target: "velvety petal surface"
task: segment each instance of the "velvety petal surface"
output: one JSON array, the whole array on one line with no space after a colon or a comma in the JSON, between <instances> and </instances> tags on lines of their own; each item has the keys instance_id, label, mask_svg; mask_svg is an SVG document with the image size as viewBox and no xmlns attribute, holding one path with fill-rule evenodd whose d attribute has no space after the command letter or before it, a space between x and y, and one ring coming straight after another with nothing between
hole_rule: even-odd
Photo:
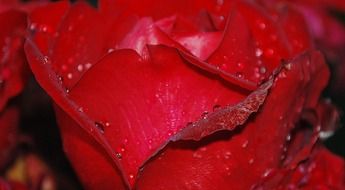
<instances>
[{"instance_id":1,"label":"velvety petal surface","mask_svg":"<svg viewBox=\"0 0 345 190\"><path fill-rule=\"evenodd\" d=\"M324 78L317 81L310 80L311 77L327 76L327 69L324 63L317 61L322 58L319 53L314 52L298 58L287 66L287 69L282 71L278 77L264 105L259 113L255 114L244 127L233 132L215 134L197 143L188 141L184 141L171 144L154 158L144 167L138 180L138 189L149 189L154 186L158 189L227 189L230 187L236 189L249 189L253 187L272 171L277 168L283 167L285 153L284 148L290 140L289 136L300 116L302 110L316 107L320 91L325 85L328 80ZM300 99L294 99L297 95ZM304 156L308 156L307 152Z\"/></svg>"}]
</instances>

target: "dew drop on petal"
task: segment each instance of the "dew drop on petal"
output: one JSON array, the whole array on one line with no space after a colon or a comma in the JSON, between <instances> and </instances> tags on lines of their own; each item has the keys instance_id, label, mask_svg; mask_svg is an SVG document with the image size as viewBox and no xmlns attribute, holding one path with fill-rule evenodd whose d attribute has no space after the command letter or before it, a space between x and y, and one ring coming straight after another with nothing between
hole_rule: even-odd
<instances>
[{"instance_id":1,"label":"dew drop on petal","mask_svg":"<svg viewBox=\"0 0 345 190\"><path fill-rule=\"evenodd\" d=\"M291 135L289 134L288 136L287 134L286 141L290 141L291 139Z\"/></svg>"},{"instance_id":2,"label":"dew drop on petal","mask_svg":"<svg viewBox=\"0 0 345 190\"><path fill-rule=\"evenodd\" d=\"M246 148L248 146L249 142L247 139L242 145L242 148Z\"/></svg>"},{"instance_id":3,"label":"dew drop on petal","mask_svg":"<svg viewBox=\"0 0 345 190\"><path fill-rule=\"evenodd\" d=\"M29 27L29 28L31 31L35 31L37 27L37 24L35 23L31 23Z\"/></svg>"},{"instance_id":4,"label":"dew drop on petal","mask_svg":"<svg viewBox=\"0 0 345 190\"><path fill-rule=\"evenodd\" d=\"M244 64L242 62L238 62L237 65L238 69L243 70L244 68Z\"/></svg>"},{"instance_id":5,"label":"dew drop on petal","mask_svg":"<svg viewBox=\"0 0 345 190\"><path fill-rule=\"evenodd\" d=\"M200 155L197 151L193 153L193 157L196 158L202 158L202 157L201 153Z\"/></svg>"},{"instance_id":6,"label":"dew drop on petal","mask_svg":"<svg viewBox=\"0 0 345 190\"><path fill-rule=\"evenodd\" d=\"M79 107L78 110L79 112L83 112L83 107Z\"/></svg>"},{"instance_id":7,"label":"dew drop on petal","mask_svg":"<svg viewBox=\"0 0 345 190\"><path fill-rule=\"evenodd\" d=\"M68 73L67 76L68 79L72 79L73 78L73 74L72 73Z\"/></svg>"},{"instance_id":8,"label":"dew drop on petal","mask_svg":"<svg viewBox=\"0 0 345 190\"><path fill-rule=\"evenodd\" d=\"M265 170L265 171L262 176L265 177L267 177L271 174L272 170L273 169L269 169Z\"/></svg>"},{"instance_id":9,"label":"dew drop on petal","mask_svg":"<svg viewBox=\"0 0 345 190\"><path fill-rule=\"evenodd\" d=\"M105 129L102 123L98 122L95 122L95 126L103 135L105 131Z\"/></svg>"},{"instance_id":10,"label":"dew drop on petal","mask_svg":"<svg viewBox=\"0 0 345 190\"><path fill-rule=\"evenodd\" d=\"M113 48L109 48L107 52L110 53L114 51L114 49Z\"/></svg>"},{"instance_id":11,"label":"dew drop on petal","mask_svg":"<svg viewBox=\"0 0 345 190\"><path fill-rule=\"evenodd\" d=\"M88 69L93 65L90 63L86 63L85 66L86 69Z\"/></svg>"},{"instance_id":12,"label":"dew drop on petal","mask_svg":"<svg viewBox=\"0 0 345 190\"><path fill-rule=\"evenodd\" d=\"M121 159L122 159L122 154L117 152L118 153L115 153L116 158Z\"/></svg>"},{"instance_id":13,"label":"dew drop on petal","mask_svg":"<svg viewBox=\"0 0 345 190\"><path fill-rule=\"evenodd\" d=\"M84 71L83 70L83 66L84 65L80 64L77 66L77 70L80 72Z\"/></svg>"},{"instance_id":14,"label":"dew drop on petal","mask_svg":"<svg viewBox=\"0 0 345 190\"><path fill-rule=\"evenodd\" d=\"M284 67L286 70L291 70L292 66L291 63L287 63L289 64L285 64Z\"/></svg>"},{"instance_id":15,"label":"dew drop on petal","mask_svg":"<svg viewBox=\"0 0 345 190\"><path fill-rule=\"evenodd\" d=\"M257 48L255 52L256 56L259 57L263 54L263 51L259 48Z\"/></svg>"},{"instance_id":16,"label":"dew drop on petal","mask_svg":"<svg viewBox=\"0 0 345 190\"><path fill-rule=\"evenodd\" d=\"M43 56L43 60L42 60L44 65L45 64L46 64L50 62L49 59L49 57L47 56Z\"/></svg>"},{"instance_id":17,"label":"dew drop on petal","mask_svg":"<svg viewBox=\"0 0 345 190\"><path fill-rule=\"evenodd\" d=\"M261 66L259 70L260 73L262 74L266 73L266 68L263 66Z\"/></svg>"},{"instance_id":18,"label":"dew drop on petal","mask_svg":"<svg viewBox=\"0 0 345 190\"><path fill-rule=\"evenodd\" d=\"M258 25L261 30L264 30L266 28L266 24L263 22L259 22Z\"/></svg>"},{"instance_id":19,"label":"dew drop on petal","mask_svg":"<svg viewBox=\"0 0 345 190\"><path fill-rule=\"evenodd\" d=\"M243 74L241 72L237 72L236 75L238 78L243 78Z\"/></svg>"}]
</instances>

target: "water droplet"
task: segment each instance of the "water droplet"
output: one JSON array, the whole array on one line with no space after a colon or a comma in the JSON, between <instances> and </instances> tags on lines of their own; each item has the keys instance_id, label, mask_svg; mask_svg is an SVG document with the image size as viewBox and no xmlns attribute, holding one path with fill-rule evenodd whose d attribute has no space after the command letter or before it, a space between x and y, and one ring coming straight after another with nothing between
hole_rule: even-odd
<instances>
[{"instance_id":1,"label":"water droplet","mask_svg":"<svg viewBox=\"0 0 345 190\"><path fill-rule=\"evenodd\" d=\"M265 177L267 177L271 174L272 170L273 169L269 169L265 170L265 171L262 176Z\"/></svg>"},{"instance_id":2,"label":"water droplet","mask_svg":"<svg viewBox=\"0 0 345 190\"><path fill-rule=\"evenodd\" d=\"M90 63L86 63L85 66L86 69L88 69L93 65Z\"/></svg>"},{"instance_id":3,"label":"water droplet","mask_svg":"<svg viewBox=\"0 0 345 190\"><path fill-rule=\"evenodd\" d=\"M77 66L77 70L80 72L84 71L83 70L83 66L84 65L80 64Z\"/></svg>"},{"instance_id":4,"label":"water droplet","mask_svg":"<svg viewBox=\"0 0 345 190\"><path fill-rule=\"evenodd\" d=\"M59 76L57 76L59 81L62 82L63 81L63 77L62 77L58 75Z\"/></svg>"},{"instance_id":5,"label":"water droplet","mask_svg":"<svg viewBox=\"0 0 345 190\"><path fill-rule=\"evenodd\" d=\"M121 152L125 152L125 148L123 147L121 147L120 150Z\"/></svg>"},{"instance_id":6,"label":"water droplet","mask_svg":"<svg viewBox=\"0 0 345 190\"><path fill-rule=\"evenodd\" d=\"M79 112L83 112L83 107L79 107L78 110Z\"/></svg>"},{"instance_id":7,"label":"water droplet","mask_svg":"<svg viewBox=\"0 0 345 190\"><path fill-rule=\"evenodd\" d=\"M244 64L242 62L238 62L237 65L238 69L243 70L244 68Z\"/></svg>"},{"instance_id":8,"label":"water droplet","mask_svg":"<svg viewBox=\"0 0 345 190\"><path fill-rule=\"evenodd\" d=\"M254 159L252 157L248 162L249 164L253 164L254 163Z\"/></svg>"},{"instance_id":9,"label":"water droplet","mask_svg":"<svg viewBox=\"0 0 345 190\"><path fill-rule=\"evenodd\" d=\"M113 48L109 48L107 52L110 53L114 51L114 49Z\"/></svg>"},{"instance_id":10,"label":"water droplet","mask_svg":"<svg viewBox=\"0 0 345 190\"><path fill-rule=\"evenodd\" d=\"M130 174L129 177L130 179L134 179L134 175L132 174Z\"/></svg>"},{"instance_id":11,"label":"water droplet","mask_svg":"<svg viewBox=\"0 0 345 190\"><path fill-rule=\"evenodd\" d=\"M73 74L72 73L68 73L67 76L68 79L72 79L73 78Z\"/></svg>"},{"instance_id":12,"label":"water droplet","mask_svg":"<svg viewBox=\"0 0 345 190\"><path fill-rule=\"evenodd\" d=\"M31 23L29 28L31 31L35 31L37 27L37 24L35 23Z\"/></svg>"},{"instance_id":13,"label":"water droplet","mask_svg":"<svg viewBox=\"0 0 345 190\"><path fill-rule=\"evenodd\" d=\"M259 57L263 54L263 51L259 48L257 48L255 52L256 56Z\"/></svg>"},{"instance_id":14,"label":"water droplet","mask_svg":"<svg viewBox=\"0 0 345 190\"><path fill-rule=\"evenodd\" d=\"M47 56L43 56L43 64L45 64L49 63L49 57Z\"/></svg>"},{"instance_id":15,"label":"water droplet","mask_svg":"<svg viewBox=\"0 0 345 190\"><path fill-rule=\"evenodd\" d=\"M115 152L115 156L119 159L122 159L122 154L117 152L116 154Z\"/></svg>"},{"instance_id":16,"label":"water droplet","mask_svg":"<svg viewBox=\"0 0 345 190\"><path fill-rule=\"evenodd\" d=\"M291 139L291 135L289 134L288 136L287 134L286 141L290 141Z\"/></svg>"},{"instance_id":17,"label":"water droplet","mask_svg":"<svg viewBox=\"0 0 345 190\"><path fill-rule=\"evenodd\" d=\"M95 125L98 130L103 134L104 134L105 130L104 125L103 124L99 122L95 122Z\"/></svg>"},{"instance_id":18,"label":"water droplet","mask_svg":"<svg viewBox=\"0 0 345 190\"><path fill-rule=\"evenodd\" d=\"M320 131L319 136L322 140L325 140L329 138L334 135L334 131L328 130L330 131Z\"/></svg>"},{"instance_id":19,"label":"water droplet","mask_svg":"<svg viewBox=\"0 0 345 190\"><path fill-rule=\"evenodd\" d=\"M42 32L47 32L48 31L48 27L47 26L43 26L41 29Z\"/></svg>"},{"instance_id":20,"label":"water droplet","mask_svg":"<svg viewBox=\"0 0 345 190\"><path fill-rule=\"evenodd\" d=\"M243 78L243 74L241 72L237 72L236 75L238 78Z\"/></svg>"},{"instance_id":21,"label":"water droplet","mask_svg":"<svg viewBox=\"0 0 345 190\"><path fill-rule=\"evenodd\" d=\"M261 66L259 70L260 73L262 74L266 73L266 68L263 66Z\"/></svg>"},{"instance_id":22,"label":"water droplet","mask_svg":"<svg viewBox=\"0 0 345 190\"><path fill-rule=\"evenodd\" d=\"M197 152L194 152L193 155L194 158L202 158L202 155Z\"/></svg>"},{"instance_id":23,"label":"water droplet","mask_svg":"<svg viewBox=\"0 0 345 190\"><path fill-rule=\"evenodd\" d=\"M292 66L291 63L287 63L289 64L285 64L284 67L286 70L291 70Z\"/></svg>"},{"instance_id":24,"label":"water droplet","mask_svg":"<svg viewBox=\"0 0 345 190\"><path fill-rule=\"evenodd\" d=\"M124 140L124 144L127 144L128 143L128 139L126 137Z\"/></svg>"},{"instance_id":25,"label":"water droplet","mask_svg":"<svg viewBox=\"0 0 345 190\"><path fill-rule=\"evenodd\" d=\"M264 30L266 28L266 24L263 22L259 22L258 25L261 30Z\"/></svg>"},{"instance_id":26,"label":"water droplet","mask_svg":"<svg viewBox=\"0 0 345 190\"><path fill-rule=\"evenodd\" d=\"M231 156L233 154L229 151L227 151L226 150L225 155Z\"/></svg>"},{"instance_id":27,"label":"water droplet","mask_svg":"<svg viewBox=\"0 0 345 190\"><path fill-rule=\"evenodd\" d=\"M287 150L287 147L284 147L283 150L283 152L287 152L288 148Z\"/></svg>"},{"instance_id":28,"label":"water droplet","mask_svg":"<svg viewBox=\"0 0 345 190\"><path fill-rule=\"evenodd\" d=\"M247 139L242 145L242 148L246 148L248 146L249 142Z\"/></svg>"}]
</instances>

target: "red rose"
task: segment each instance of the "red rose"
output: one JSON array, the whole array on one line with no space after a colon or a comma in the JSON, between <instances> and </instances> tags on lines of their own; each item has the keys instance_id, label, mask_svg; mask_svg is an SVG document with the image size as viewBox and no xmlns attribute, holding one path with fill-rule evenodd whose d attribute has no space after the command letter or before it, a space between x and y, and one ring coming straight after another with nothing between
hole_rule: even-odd
<instances>
[{"instance_id":1,"label":"red rose","mask_svg":"<svg viewBox=\"0 0 345 190\"><path fill-rule=\"evenodd\" d=\"M63 1L33 11L30 21L31 35L26 44L26 51L32 71L38 81L56 103L56 113L66 153L87 189L214 189L287 188L291 186L298 188L305 186L316 187L320 184L316 178L303 180L311 173L302 171L303 184L298 177L292 178L300 167L311 167L304 162L317 163L321 153L326 164L335 159L339 160L337 165L343 167L342 161L314 148L324 121L318 110L320 92L327 83L329 73L321 54L315 50L302 16L288 5L270 9L254 2L220 1L144 1L109 1L103 0L97 10L83 3L69 4ZM326 187L334 187L340 189L344 187L343 172L339 178L325 174L332 179L321 183Z\"/></svg>"}]
</instances>

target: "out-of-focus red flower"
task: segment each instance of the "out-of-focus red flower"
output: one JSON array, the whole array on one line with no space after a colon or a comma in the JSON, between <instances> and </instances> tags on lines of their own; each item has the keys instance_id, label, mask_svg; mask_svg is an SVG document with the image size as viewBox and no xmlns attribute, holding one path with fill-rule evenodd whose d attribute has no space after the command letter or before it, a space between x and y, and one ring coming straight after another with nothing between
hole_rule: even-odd
<instances>
[{"instance_id":1,"label":"out-of-focus red flower","mask_svg":"<svg viewBox=\"0 0 345 190\"><path fill-rule=\"evenodd\" d=\"M29 73L23 46L26 37L27 21L27 14L39 3L29 3L24 5L18 1L8 0L0 0L0 7L0 53L0 169L3 169L9 158L11 156L10 151L16 146L18 139L17 129L19 121L18 109L14 105L7 106L8 101L19 94L23 90L25 81L28 77L28 73Z\"/></svg>"},{"instance_id":2,"label":"out-of-focus red flower","mask_svg":"<svg viewBox=\"0 0 345 190\"><path fill-rule=\"evenodd\" d=\"M24 51L24 42L26 37L27 25L27 16L30 11L40 3L30 3L24 4L18 1L0 1L0 78L0 168L2 176L0 178L0 190L7 190L45 189L46 190L55 188L52 174L39 158L33 155L27 155L18 165L12 163L16 160L19 160L18 155L19 144L23 142L24 137L19 133L19 111L16 102L9 102L22 91L29 72ZM19 176L26 176L24 179Z\"/></svg>"},{"instance_id":3,"label":"out-of-focus red flower","mask_svg":"<svg viewBox=\"0 0 345 190\"><path fill-rule=\"evenodd\" d=\"M9 99L17 95L23 89L25 76L25 61L26 61L24 52L23 48L23 44L25 39L25 33L27 25L27 20L26 13L17 10L11 9L7 9L0 12L0 24L1 28L0 35L0 45L1 49L0 54L0 111L3 109Z\"/></svg>"},{"instance_id":4,"label":"out-of-focus red flower","mask_svg":"<svg viewBox=\"0 0 345 190\"><path fill-rule=\"evenodd\" d=\"M101 1L97 10L84 3L69 4L63 1L35 10L30 18L31 35L26 44L26 51L32 71L38 81L56 103L56 111L66 153L87 189L218 189L243 189L271 187L278 187L281 181L288 180L305 161L315 162L319 149L313 149L324 121L318 111L319 96L328 81L329 73L321 54L315 50L303 16L290 5L267 8L251 1L127 1ZM332 187L336 184L344 185L343 176L321 184ZM311 187L318 187L318 180L308 181ZM302 187L299 181L292 181L291 185ZM267 180L274 175L274 180Z\"/></svg>"},{"instance_id":5,"label":"out-of-focus red flower","mask_svg":"<svg viewBox=\"0 0 345 190\"><path fill-rule=\"evenodd\" d=\"M24 82L27 77L28 69L26 65L26 60L23 46L25 39L27 24L27 13L14 1L0 1L0 49L1 47L0 54L0 168L2 171L13 155L11 153L18 143L18 136L17 131L19 116L17 108L13 105L7 106L9 100L20 93L24 86Z\"/></svg>"}]
</instances>

